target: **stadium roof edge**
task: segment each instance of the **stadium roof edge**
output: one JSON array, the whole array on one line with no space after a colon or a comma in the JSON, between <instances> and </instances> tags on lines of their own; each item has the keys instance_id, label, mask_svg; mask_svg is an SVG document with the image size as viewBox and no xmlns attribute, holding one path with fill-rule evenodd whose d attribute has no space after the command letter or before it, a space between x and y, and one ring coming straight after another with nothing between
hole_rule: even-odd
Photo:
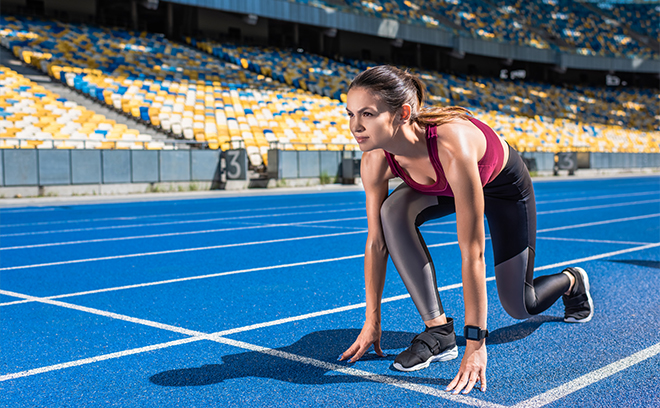
<instances>
[{"instance_id":1,"label":"stadium roof edge","mask_svg":"<svg viewBox=\"0 0 660 408\"><path fill-rule=\"evenodd\" d=\"M345 31L444 47L451 48L459 55L470 54L504 59L557 65L562 68L586 70L643 73L660 73L660 60L651 60L588 56L559 52L553 50L519 46L515 44L483 40L455 35L448 31L405 24L392 20L383 19L328 9L282 0L168 0L167 2L196 7L200 7L273 19L337 29Z\"/></svg>"}]
</instances>

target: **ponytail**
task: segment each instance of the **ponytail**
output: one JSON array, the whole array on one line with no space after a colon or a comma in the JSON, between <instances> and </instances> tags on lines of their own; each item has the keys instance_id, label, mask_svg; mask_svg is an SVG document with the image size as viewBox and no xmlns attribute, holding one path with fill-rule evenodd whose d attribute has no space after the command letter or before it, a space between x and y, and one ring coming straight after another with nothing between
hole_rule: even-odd
<instances>
[{"instance_id":1,"label":"ponytail","mask_svg":"<svg viewBox=\"0 0 660 408\"><path fill-rule=\"evenodd\" d=\"M472 114L468 109L456 106L450 106L446 107L436 107L424 108L414 117L413 121L423 127L432 126L438 126L456 119L462 119L467 120Z\"/></svg>"}]
</instances>

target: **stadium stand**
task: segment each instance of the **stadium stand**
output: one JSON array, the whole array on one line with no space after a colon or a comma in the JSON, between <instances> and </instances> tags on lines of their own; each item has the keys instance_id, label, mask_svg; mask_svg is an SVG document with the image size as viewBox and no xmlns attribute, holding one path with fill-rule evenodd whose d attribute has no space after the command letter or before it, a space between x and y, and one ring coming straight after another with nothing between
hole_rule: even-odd
<instances>
[{"instance_id":1,"label":"stadium stand","mask_svg":"<svg viewBox=\"0 0 660 408\"><path fill-rule=\"evenodd\" d=\"M187 43L199 50L169 41L160 35L6 16L0 17L2 44L23 61L78 90L94 97L101 102L162 128L177 137L207 143L211 149L246 147L252 166L266 164L268 148L329 150L356 149L344 111L345 91L352 78L371 63L353 60L344 63L321 56L284 49L232 45L186 38ZM549 85L460 76L412 68L428 85L430 104L464 105L487 119L513 145L522 150L544 151L583 150L613 152L658 152L658 96L649 90L617 89L563 88ZM134 147L139 134L96 116L97 128L87 119L83 133L88 138L104 137L100 147L111 147L107 140L118 140L116 147ZM13 132L17 140L28 134L4 122L3 132ZM57 141L53 146L81 146ZM33 84L33 95L44 93ZM24 147L38 144L25 140Z\"/></svg>"},{"instance_id":2,"label":"stadium stand","mask_svg":"<svg viewBox=\"0 0 660 408\"><path fill-rule=\"evenodd\" d=\"M519 0L496 0L496 4L501 7L510 7L516 10L517 14L526 20L527 25L539 27L548 32L552 37L560 39L566 44L560 44L560 49L569 52L575 52L582 55L591 55L650 59L659 57L658 52L638 42L628 35L620 23L606 18L593 12L579 3L571 0L543 0L534 2Z\"/></svg>"},{"instance_id":3,"label":"stadium stand","mask_svg":"<svg viewBox=\"0 0 660 408\"><path fill-rule=\"evenodd\" d=\"M641 34L660 41L660 4L647 4L639 3L619 4L599 3L597 6L603 10L611 13L614 18Z\"/></svg>"},{"instance_id":4,"label":"stadium stand","mask_svg":"<svg viewBox=\"0 0 660 408\"><path fill-rule=\"evenodd\" d=\"M413 68L408 69L421 77L426 83L431 104L456 105L466 106L482 115L487 114L496 128L521 150L545 151L558 151L574 149L597 151L631 151L648 152L657 151L657 124L660 114L657 104L657 94L649 90L629 89L625 91L582 87L571 89L542 84L522 83L487 78L463 77ZM352 65L331 60L324 57L271 47L237 46L206 41L187 40L207 52L229 61L240 63L246 68L284 81L291 85L302 87L317 93L345 99L345 89L356 74L370 65L366 62L351 60Z\"/></svg>"},{"instance_id":5,"label":"stadium stand","mask_svg":"<svg viewBox=\"0 0 660 408\"><path fill-rule=\"evenodd\" d=\"M161 149L166 148L163 142L153 141L151 135L139 134L139 130L129 129L125 124L119 124L59 96L8 68L0 66L0 140L0 148L42 148L73 149L77 148L96 149Z\"/></svg>"},{"instance_id":6,"label":"stadium stand","mask_svg":"<svg viewBox=\"0 0 660 408\"><path fill-rule=\"evenodd\" d=\"M612 11L621 21L604 17L574 0L546 0L536 1L514 0L365 0L288 0L320 7L359 13L379 18L393 19L406 24L413 24L453 31L480 39L505 42L544 49L548 48L583 55L652 59L660 58L658 50L631 37L626 31L626 26L639 30L658 39L658 14L655 10L656 5L641 4L616 6Z\"/></svg>"},{"instance_id":7,"label":"stadium stand","mask_svg":"<svg viewBox=\"0 0 660 408\"><path fill-rule=\"evenodd\" d=\"M309 148L339 150L357 146L350 136L343 108L339 102L313 95L244 69L239 65L224 62L203 53L167 40L163 36L12 17L0 17L5 28L1 32L3 45L13 50L16 56L76 89L95 97L100 101L160 127L176 136L207 143L211 149L246 146L252 165L258 166L265 162L270 143L280 143L282 148L303 150Z\"/></svg>"}]
</instances>

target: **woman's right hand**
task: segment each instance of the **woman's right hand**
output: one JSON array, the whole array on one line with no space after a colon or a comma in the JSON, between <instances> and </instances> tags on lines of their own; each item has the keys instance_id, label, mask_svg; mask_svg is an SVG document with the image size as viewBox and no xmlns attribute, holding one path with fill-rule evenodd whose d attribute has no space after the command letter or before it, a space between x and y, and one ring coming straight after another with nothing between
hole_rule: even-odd
<instances>
[{"instance_id":1,"label":"woman's right hand","mask_svg":"<svg viewBox=\"0 0 660 408\"><path fill-rule=\"evenodd\" d=\"M354 343L343 353L339 357L338 361L343 361L350 358L349 362L353 363L360 359L366 352L372 344L377 355L381 357L385 357L380 345L381 331L380 323L367 322L365 322L360 334Z\"/></svg>"}]
</instances>

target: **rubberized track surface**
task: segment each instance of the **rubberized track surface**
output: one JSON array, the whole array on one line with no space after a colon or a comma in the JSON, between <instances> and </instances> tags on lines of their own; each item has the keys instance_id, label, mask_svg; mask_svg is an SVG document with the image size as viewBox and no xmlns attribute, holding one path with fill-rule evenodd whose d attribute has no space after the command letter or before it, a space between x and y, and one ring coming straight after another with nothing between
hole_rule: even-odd
<instances>
[{"instance_id":1,"label":"rubberized track surface","mask_svg":"<svg viewBox=\"0 0 660 408\"><path fill-rule=\"evenodd\" d=\"M411 373L398 372L391 367L394 357L424 327L395 269L389 264L383 307L383 347L389 356L381 359L372 353L353 365L335 361L358 335L364 316L363 256L366 228L363 192L278 195L0 209L0 405L10 407L43 406L335 406L339 407L388 406L645 407L660 406L660 297L660 177L535 182L538 216L536 274L554 273L569 265L581 265L590 275L596 314L590 324L564 324L561 301L541 315L522 322L510 318L500 306L493 277L492 253L487 242L489 355L487 391L453 396L442 391L458 370L465 342L459 335L460 358ZM435 263L444 307L459 329L464 325L459 256L454 216L430 222L421 228Z\"/></svg>"}]
</instances>

